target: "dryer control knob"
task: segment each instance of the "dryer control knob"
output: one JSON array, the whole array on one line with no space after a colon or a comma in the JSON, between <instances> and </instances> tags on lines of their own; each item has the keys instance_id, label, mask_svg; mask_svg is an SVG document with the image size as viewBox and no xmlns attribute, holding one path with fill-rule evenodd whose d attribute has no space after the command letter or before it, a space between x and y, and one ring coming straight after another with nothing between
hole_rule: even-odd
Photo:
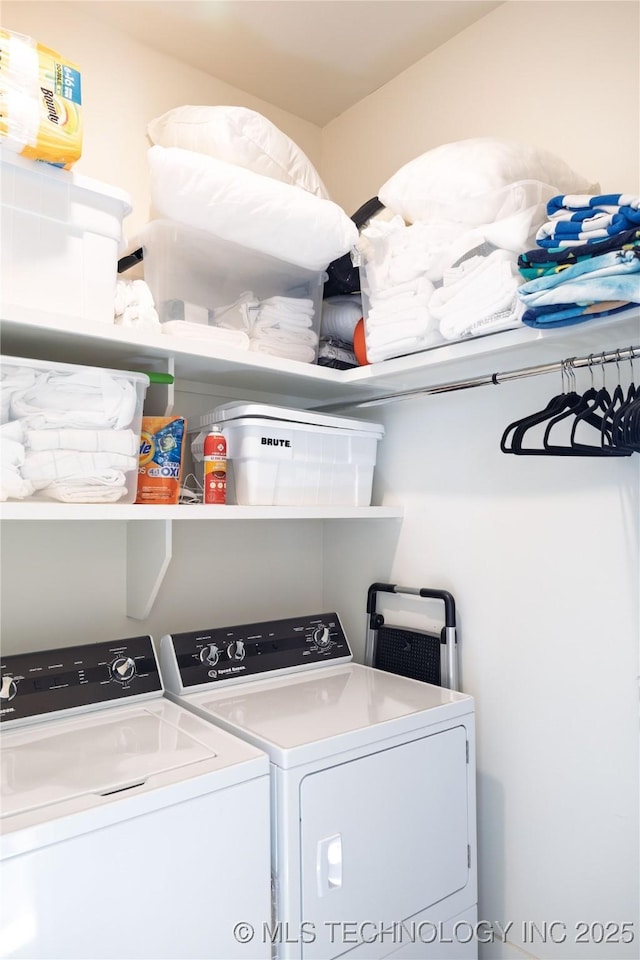
<instances>
[{"instance_id":1,"label":"dryer control knob","mask_svg":"<svg viewBox=\"0 0 640 960\"><path fill-rule=\"evenodd\" d=\"M17 695L17 684L11 675L6 675L2 677L0 688L0 701L11 701Z\"/></svg>"},{"instance_id":2,"label":"dryer control knob","mask_svg":"<svg viewBox=\"0 0 640 960\"><path fill-rule=\"evenodd\" d=\"M219 659L220 651L216 644L208 644L204 646L200 652L200 661L211 666L215 666Z\"/></svg>"},{"instance_id":3,"label":"dryer control knob","mask_svg":"<svg viewBox=\"0 0 640 960\"><path fill-rule=\"evenodd\" d=\"M237 641L232 641L227 648L227 652L229 659L236 660L243 660L246 654L244 641L239 640Z\"/></svg>"},{"instance_id":4,"label":"dryer control knob","mask_svg":"<svg viewBox=\"0 0 640 960\"><path fill-rule=\"evenodd\" d=\"M313 639L318 647L324 649L328 648L331 644L329 627L323 624L321 624L313 630Z\"/></svg>"},{"instance_id":5,"label":"dryer control knob","mask_svg":"<svg viewBox=\"0 0 640 960\"><path fill-rule=\"evenodd\" d=\"M136 668L134 660L130 657L126 656L120 656L115 659L111 665L111 671L113 679L121 683L127 682L135 676L136 672Z\"/></svg>"}]
</instances>

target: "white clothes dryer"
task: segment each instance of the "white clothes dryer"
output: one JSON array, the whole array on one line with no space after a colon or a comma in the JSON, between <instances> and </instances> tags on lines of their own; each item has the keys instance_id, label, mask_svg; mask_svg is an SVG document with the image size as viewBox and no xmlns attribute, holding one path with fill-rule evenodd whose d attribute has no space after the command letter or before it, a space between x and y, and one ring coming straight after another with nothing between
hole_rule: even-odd
<instances>
[{"instance_id":1,"label":"white clothes dryer","mask_svg":"<svg viewBox=\"0 0 640 960\"><path fill-rule=\"evenodd\" d=\"M477 956L475 929L477 918L474 701L470 696L351 662L353 657L336 613L173 634L161 639L160 658L167 695L197 714L267 752L271 762L272 820L272 862L276 923L255 932L255 942L272 939L277 957L289 960L328 960L345 955L362 960L413 958L443 960L468 960Z\"/></svg>"},{"instance_id":2,"label":"white clothes dryer","mask_svg":"<svg viewBox=\"0 0 640 960\"><path fill-rule=\"evenodd\" d=\"M147 636L1 658L1 717L0 956L16 958L84 958L248 959L247 949L234 936L235 922L261 923L270 916L269 764L266 754L165 699L151 638ZM258 947L250 957L269 958L269 950Z\"/></svg>"}]
</instances>

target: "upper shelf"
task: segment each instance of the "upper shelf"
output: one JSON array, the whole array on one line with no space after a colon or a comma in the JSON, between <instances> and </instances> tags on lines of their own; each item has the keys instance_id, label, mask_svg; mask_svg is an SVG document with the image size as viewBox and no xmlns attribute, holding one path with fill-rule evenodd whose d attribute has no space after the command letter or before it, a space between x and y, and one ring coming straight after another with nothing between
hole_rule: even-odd
<instances>
[{"instance_id":1,"label":"upper shelf","mask_svg":"<svg viewBox=\"0 0 640 960\"><path fill-rule=\"evenodd\" d=\"M544 332L526 327L443 345L419 353L345 371L296 362L223 347L199 344L164 334L98 323L79 324L51 315L22 311L2 320L2 352L16 356L137 370L165 369L168 356L174 359L176 378L243 390L249 398L271 395L304 401L304 406L356 402L381 396L526 366L555 362L565 358L619 348L638 343L640 332L640 310L633 309L613 316Z\"/></svg>"}]
</instances>

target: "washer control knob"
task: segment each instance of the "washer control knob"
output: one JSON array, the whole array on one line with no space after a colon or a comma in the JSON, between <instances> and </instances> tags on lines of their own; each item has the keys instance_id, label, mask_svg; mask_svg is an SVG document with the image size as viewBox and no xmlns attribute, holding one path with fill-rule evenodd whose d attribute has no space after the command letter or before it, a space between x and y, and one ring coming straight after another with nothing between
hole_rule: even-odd
<instances>
[{"instance_id":1,"label":"washer control knob","mask_svg":"<svg viewBox=\"0 0 640 960\"><path fill-rule=\"evenodd\" d=\"M0 701L9 701L13 700L17 693L17 684L11 675L3 675L0 686Z\"/></svg>"},{"instance_id":2,"label":"washer control knob","mask_svg":"<svg viewBox=\"0 0 640 960\"><path fill-rule=\"evenodd\" d=\"M233 641L228 645L227 651L229 659L240 661L244 659L246 651L244 641L239 640L237 641Z\"/></svg>"},{"instance_id":3,"label":"washer control knob","mask_svg":"<svg viewBox=\"0 0 640 960\"><path fill-rule=\"evenodd\" d=\"M136 668L134 660L130 657L126 656L120 656L115 659L111 665L111 671L113 679L121 683L125 683L132 679L136 673Z\"/></svg>"},{"instance_id":4,"label":"washer control knob","mask_svg":"<svg viewBox=\"0 0 640 960\"><path fill-rule=\"evenodd\" d=\"M211 666L216 666L220 656L220 651L216 644L212 643L204 646L200 652L200 659L202 663L205 663Z\"/></svg>"},{"instance_id":5,"label":"washer control knob","mask_svg":"<svg viewBox=\"0 0 640 960\"><path fill-rule=\"evenodd\" d=\"M328 648L331 644L329 627L323 624L321 624L313 630L313 639L318 647L322 649Z\"/></svg>"}]
</instances>

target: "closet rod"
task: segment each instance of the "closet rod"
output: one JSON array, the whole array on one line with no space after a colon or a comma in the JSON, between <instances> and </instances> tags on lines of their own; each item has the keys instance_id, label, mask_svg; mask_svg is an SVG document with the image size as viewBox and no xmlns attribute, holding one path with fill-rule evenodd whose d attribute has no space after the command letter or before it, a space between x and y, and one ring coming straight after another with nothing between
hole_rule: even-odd
<instances>
[{"instance_id":1,"label":"closet rod","mask_svg":"<svg viewBox=\"0 0 640 960\"><path fill-rule=\"evenodd\" d=\"M591 365L595 367L614 362L620 362L640 357L640 344L612 351L593 353L588 356L569 358L565 360L481 376L471 379L454 381L429 387L417 388L393 394L389 394L371 399L349 402L348 406L365 407L417 397L456 391L492 384L497 385L503 382L560 371L568 366L574 369ZM330 406L345 406L344 402Z\"/></svg>"}]
</instances>

